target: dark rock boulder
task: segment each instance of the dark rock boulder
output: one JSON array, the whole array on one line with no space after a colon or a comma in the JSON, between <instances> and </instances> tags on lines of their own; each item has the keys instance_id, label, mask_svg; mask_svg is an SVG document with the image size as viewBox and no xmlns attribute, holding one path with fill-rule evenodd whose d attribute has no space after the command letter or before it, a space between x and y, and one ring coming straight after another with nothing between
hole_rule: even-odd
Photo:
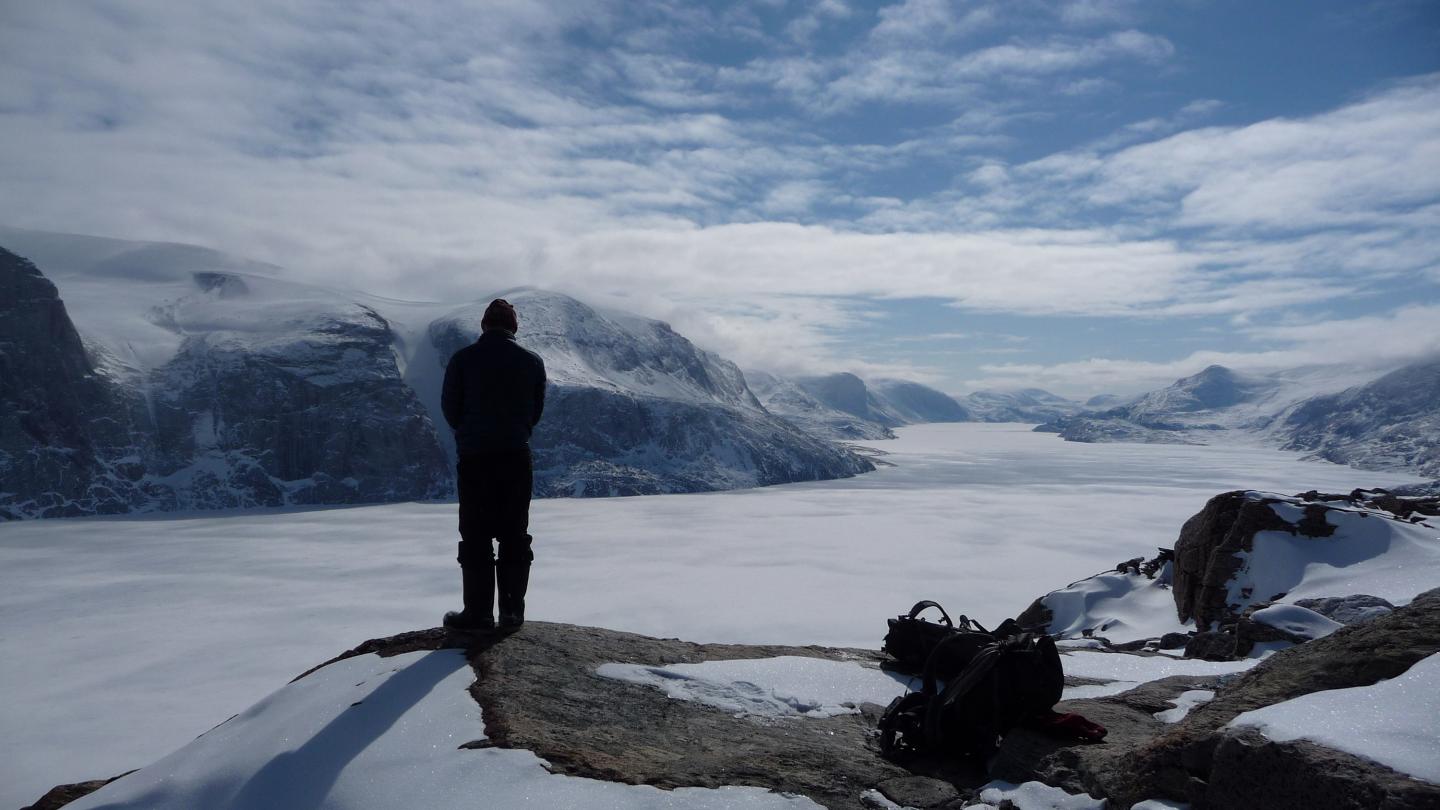
<instances>
[{"instance_id":1,"label":"dark rock boulder","mask_svg":"<svg viewBox=\"0 0 1440 810\"><path fill-rule=\"evenodd\" d=\"M1332 535L1335 529L1325 519L1326 505L1311 501L1304 504L1304 517L1294 522L1281 518L1270 506L1283 500L1256 492L1234 491L1213 497L1199 513L1185 522L1175 547L1174 593L1180 621L1195 620L1196 626L1203 629L1233 624L1238 620L1238 606L1229 603L1228 594L1231 581L1241 566L1239 554L1252 551L1256 533L1267 531L1283 531L1297 536L1324 537ZM1257 601L1270 601L1284 594L1243 594Z\"/></svg>"},{"instance_id":2,"label":"dark rock boulder","mask_svg":"<svg viewBox=\"0 0 1440 810\"><path fill-rule=\"evenodd\" d=\"M20 809L23 810L57 810L94 792L114 781L134 771L130 771L108 779L100 779L57 786L48 791L36 802Z\"/></svg>"}]
</instances>

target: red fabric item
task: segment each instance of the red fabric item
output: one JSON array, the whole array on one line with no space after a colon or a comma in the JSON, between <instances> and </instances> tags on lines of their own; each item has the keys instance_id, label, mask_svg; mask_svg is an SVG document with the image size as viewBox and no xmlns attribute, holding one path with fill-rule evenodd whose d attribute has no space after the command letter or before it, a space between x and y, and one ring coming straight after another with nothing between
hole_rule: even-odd
<instances>
[{"instance_id":1,"label":"red fabric item","mask_svg":"<svg viewBox=\"0 0 1440 810\"><path fill-rule=\"evenodd\" d=\"M1059 737L1090 742L1098 742L1104 739L1108 732L1103 726L1075 713L1061 714L1052 710L1045 713L1035 715L1025 721L1024 726Z\"/></svg>"}]
</instances>

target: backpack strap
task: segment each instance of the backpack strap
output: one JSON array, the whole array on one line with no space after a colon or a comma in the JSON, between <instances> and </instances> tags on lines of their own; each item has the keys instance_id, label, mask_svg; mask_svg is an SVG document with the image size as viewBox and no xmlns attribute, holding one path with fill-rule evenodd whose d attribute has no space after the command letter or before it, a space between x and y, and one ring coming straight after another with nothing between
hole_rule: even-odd
<instances>
[{"instance_id":1,"label":"backpack strap","mask_svg":"<svg viewBox=\"0 0 1440 810\"><path fill-rule=\"evenodd\" d=\"M929 608L934 608L940 611L943 623L948 626L954 627L954 623L941 605L936 602L929 600L923 600L918 602L911 608L906 617L909 619L915 619L920 613Z\"/></svg>"},{"instance_id":2,"label":"backpack strap","mask_svg":"<svg viewBox=\"0 0 1440 810\"><path fill-rule=\"evenodd\" d=\"M961 626L970 628L975 631L987 634L994 635L991 631L987 630L977 621L962 614L959 618Z\"/></svg>"}]
</instances>

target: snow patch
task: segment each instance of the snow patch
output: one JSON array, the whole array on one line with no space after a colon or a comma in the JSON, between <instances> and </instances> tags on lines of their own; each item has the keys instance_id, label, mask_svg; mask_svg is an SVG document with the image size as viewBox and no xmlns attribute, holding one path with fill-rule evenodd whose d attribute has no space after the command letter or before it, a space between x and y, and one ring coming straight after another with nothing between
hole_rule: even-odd
<instances>
[{"instance_id":1,"label":"snow patch","mask_svg":"<svg viewBox=\"0 0 1440 810\"><path fill-rule=\"evenodd\" d=\"M1254 612L1251 616L1252 620L1275 628L1282 631L1311 640L1325 637L1344 626L1314 611L1296 605L1284 604L1277 604Z\"/></svg>"},{"instance_id":2,"label":"snow patch","mask_svg":"<svg viewBox=\"0 0 1440 810\"><path fill-rule=\"evenodd\" d=\"M1019 785L997 780L982 786L979 792L979 798L982 804L966 806L968 810L992 810L1008 799L1017 810L1105 810L1107 803L1105 799L1097 799L1086 794L1070 794L1061 789L1036 781L1027 782Z\"/></svg>"},{"instance_id":3,"label":"snow patch","mask_svg":"<svg viewBox=\"0 0 1440 810\"><path fill-rule=\"evenodd\" d=\"M1041 600L1054 614L1048 629L1052 634L1075 635L1089 630L1117 644L1159 637L1172 632L1184 632L1193 629L1193 624L1178 621L1172 588L1172 563L1166 563L1153 579L1137 574L1109 572L1090 577L1048 594Z\"/></svg>"},{"instance_id":4,"label":"snow patch","mask_svg":"<svg viewBox=\"0 0 1440 810\"><path fill-rule=\"evenodd\" d=\"M919 684L908 677L855 663L797 656L784 656L765 659L730 660L660 666L613 663L604 664L597 669L599 676L659 688L672 698L702 703L738 715L770 717L823 717L857 713L861 702L885 704Z\"/></svg>"},{"instance_id":5,"label":"snow patch","mask_svg":"<svg viewBox=\"0 0 1440 810\"><path fill-rule=\"evenodd\" d=\"M1210 676L1234 674L1248 670L1259 662L1255 659L1213 662L1195 659L1177 659L1167 656L1134 655L1125 653L1105 653L1077 651L1061 654L1065 675L1115 681L1146 682L1174 675Z\"/></svg>"},{"instance_id":6,"label":"snow patch","mask_svg":"<svg viewBox=\"0 0 1440 810\"><path fill-rule=\"evenodd\" d=\"M1170 701L1176 707L1153 714L1156 719L1166 723L1177 723L1186 717L1191 709L1213 699L1215 692L1211 690L1187 690Z\"/></svg>"},{"instance_id":7,"label":"snow patch","mask_svg":"<svg viewBox=\"0 0 1440 810\"><path fill-rule=\"evenodd\" d=\"M1309 537L1282 531L1257 532L1252 551L1237 553L1242 565L1230 582L1227 601L1238 609L1252 604L1283 599L1287 604L1302 599L1358 594L1376 595L1398 606L1407 604L1418 594L1434 586L1436 569L1440 567L1440 537L1434 527L1391 519L1386 513L1331 504L1324 517L1335 530L1329 537ZM1304 517L1303 502L1293 498L1269 505L1279 516L1295 524ZM1252 496L1284 498L1273 493L1256 493Z\"/></svg>"}]
</instances>

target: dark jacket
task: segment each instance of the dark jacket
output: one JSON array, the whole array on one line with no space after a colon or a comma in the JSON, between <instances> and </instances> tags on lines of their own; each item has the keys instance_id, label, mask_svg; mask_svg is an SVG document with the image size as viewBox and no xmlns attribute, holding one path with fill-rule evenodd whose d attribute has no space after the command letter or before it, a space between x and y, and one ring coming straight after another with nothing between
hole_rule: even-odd
<instances>
[{"instance_id":1,"label":"dark jacket","mask_svg":"<svg viewBox=\"0 0 1440 810\"><path fill-rule=\"evenodd\" d=\"M484 333L476 342L457 351L447 364L442 391L442 409L446 420L456 432L457 451L461 454L526 448L533 428L540 419L544 403L546 380L543 361L537 354L520 346L509 332L493 329Z\"/></svg>"}]
</instances>

